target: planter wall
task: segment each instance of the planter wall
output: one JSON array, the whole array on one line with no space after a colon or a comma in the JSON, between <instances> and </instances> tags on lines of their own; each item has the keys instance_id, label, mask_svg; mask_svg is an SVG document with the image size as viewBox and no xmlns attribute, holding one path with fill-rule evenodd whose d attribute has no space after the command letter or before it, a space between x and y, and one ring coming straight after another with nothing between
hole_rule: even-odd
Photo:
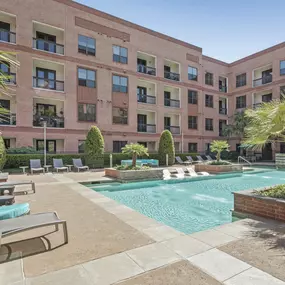
<instances>
[{"instance_id":1,"label":"planter wall","mask_svg":"<svg viewBox=\"0 0 285 285\"><path fill-rule=\"evenodd\" d=\"M243 170L243 166L238 164L228 165L218 165L200 164L196 164L195 167L195 171L198 172L204 171L208 172L212 174L220 173L235 172L240 172Z\"/></svg>"},{"instance_id":2,"label":"planter wall","mask_svg":"<svg viewBox=\"0 0 285 285\"><path fill-rule=\"evenodd\" d=\"M263 217L281 221L285 222L285 202L284 200L267 197L256 195L253 190L245 191L234 193L234 212L241 213L250 214Z\"/></svg>"},{"instance_id":3,"label":"planter wall","mask_svg":"<svg viewBox=\"0 0 285 285\"><path fill-rule=\"evenodd\" d=\"M163 177L163 169L158 169L136 170L117 170L113 168L105 168L105 175L123 181L134 181L150 179L162 179Z\"/></svg>"}]
</instances>

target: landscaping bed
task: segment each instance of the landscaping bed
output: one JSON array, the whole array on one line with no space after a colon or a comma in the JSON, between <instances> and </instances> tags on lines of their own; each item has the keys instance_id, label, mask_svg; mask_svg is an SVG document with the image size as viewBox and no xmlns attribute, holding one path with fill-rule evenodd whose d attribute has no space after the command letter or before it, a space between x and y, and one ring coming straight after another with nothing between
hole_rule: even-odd
<instances>
[{"instance_id":1,"label":"landscaping bed","mask_svg":"<svg viewBox=\"0 0 285 285\"><path fill-rule=\"evenodd\" d=\"M220 162L213 161L213 162L206 164L196 164L195 166L195 170L196 172L200 172L204 171L209 173L212 174L222 173L235 172L242 172L243 168L243 166L238 164L232 164L228 162L224 162L224 164L221 160Z\"/></svg>"}]
</instances>

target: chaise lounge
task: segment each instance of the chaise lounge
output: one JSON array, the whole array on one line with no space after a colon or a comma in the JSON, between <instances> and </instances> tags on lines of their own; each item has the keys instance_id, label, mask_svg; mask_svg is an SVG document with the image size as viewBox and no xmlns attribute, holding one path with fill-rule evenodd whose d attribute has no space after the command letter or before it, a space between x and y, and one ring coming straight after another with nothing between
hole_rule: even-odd
<instances>
[{"instance_id":1,"label":"chaise lounge","mask_svg":"<svg viewBox=\"0 0 285 285\"><path fill-rule=\"evenodd\" d=\"M85 167L83 164L81 159L79 158L77 159L71 159L73 160L73 164L74 168L78 170L78 173L81 169L84 170L89 170L89 167L85 165Z\"/></svg>"},{"instance_id":2,"label":"chaise lounge","mask_svg":"<svg viewBox=\"0 0 285 285\"><path fill-rule=\"evenodd\" d=\"M40 159L30 159L30 165L31 173L32 175L34 171L43 171L43 173L45 173L45 169L41 166L41 162Z\"/></svg>"},{"instance_id":3,"label":"chaise lounge","mask_svg":"<svg viewBox=\"0 0 285 285\"><path fill-rule=\"evenodd\" d=\"M187 165L192 164L192 162L188 160L189 161L182 161L182 159L178 156L175 157L175 158L178 163L183 165Z\"/></svg>"},{"instance_id":4,"label":"chaise lounge","mask_svg":"<svg viewBox=\"0 0 285 285\"><path fill-rule=\"evenodd\" d=\"M64 170L62 171L66 170L68 173L68 167L63 165L63 163L62 159L53 159L53 163L54 169L58 172L60 170Z\"/></svg>"}]
</instances>

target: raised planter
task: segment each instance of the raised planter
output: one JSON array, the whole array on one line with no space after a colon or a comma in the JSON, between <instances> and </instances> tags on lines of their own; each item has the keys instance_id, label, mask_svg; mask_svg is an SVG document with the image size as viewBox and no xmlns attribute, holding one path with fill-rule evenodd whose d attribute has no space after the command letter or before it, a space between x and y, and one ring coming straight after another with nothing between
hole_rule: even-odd
<instances>
[{"instance_id":1,"label":"raised planter","mask_svg":"<svg viewBox=\"0 0 285 285\"><path fill-rule=\"evenodd\" d=\"M245 191L239 192L234 192L234 212L238 213L249 214L263 217L281 221L285 222L285 200L261 196L254 190L249 190ZM270 187L266 188L269 189Z\"/></svg>"},{"instance_id":2,"label":"raised planter","mask_svg":"<svg viewBox=\"0 0 285 285\"><path fill-rule=\"evenodd\" d=\"M219 173L236 172L242 172L243 170L243 166L238 164L226 165L219 165L201 164L196 164L195 166L195 170L196 172L200 172L204 171L213 174Z\"/></svg>"},{"instance_id":3,"label":"raised planter","mask_svg":"<svg viewBox=\"0 0 285 285\"><path fill-rule=\"evenodd\" d=\"M163 169L155 168L155 169L135 170L117 170L113 168L105 168L105 175L116 179L122 181L136 181L150 179L162 179L163 177Z\"/></svg>"}]
</instances>

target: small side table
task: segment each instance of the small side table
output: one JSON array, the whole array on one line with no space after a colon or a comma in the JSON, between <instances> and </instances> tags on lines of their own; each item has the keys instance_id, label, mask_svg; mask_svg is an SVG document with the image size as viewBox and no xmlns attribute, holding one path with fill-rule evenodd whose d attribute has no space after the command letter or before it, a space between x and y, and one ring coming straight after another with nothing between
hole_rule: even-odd
<instances>
[{"instance_id":1,"label":"small side table","mask_svg":"<svg viewBox=\"0 0 285 285\"><path fill-rule=\"evenodd\" d=\"M68 171L71 172L72 169L70 169L74 166L72 165L65 165L68 167Z\"/></svg>"},{"instance_id":2,"label":"small side table","mask_svg":"<svg viewBox=\"0 0 285 285\"><path fill-rule=\"evenodd\" d=\"M23 172L23 174L26 174L26 168L29 168L29 166L22 166L18 167L21 168Z\"/></svg>"},{"instance_id":3,"label":"small side table","mask_svg":"<svg viewBox=\"0 0 285 285\"><path fill-rule=\"evenodd\" d=\"M49 172L49 168L53 166L51 165L44 165L44 167L46 170L46 172Z\"/></svg>"}]
</instances>

